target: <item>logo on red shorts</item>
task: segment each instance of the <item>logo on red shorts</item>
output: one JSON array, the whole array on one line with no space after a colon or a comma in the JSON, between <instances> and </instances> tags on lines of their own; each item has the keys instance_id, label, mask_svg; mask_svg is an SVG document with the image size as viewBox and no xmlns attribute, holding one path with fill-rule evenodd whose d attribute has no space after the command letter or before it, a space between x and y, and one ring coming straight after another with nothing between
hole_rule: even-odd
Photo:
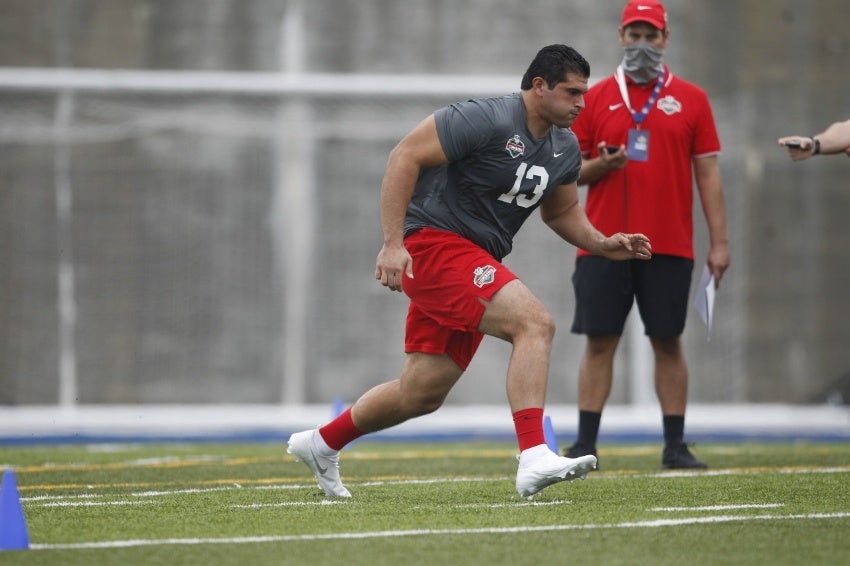
<instances>
[{"instance_id":1,"label":"logo on red shorts","mask_svg":"<svg viewBox=\"0 0 850 566\"><path fill-rule=\"evenodd\" d=\"M481 288L485 285L493 283L495 279L496 268L490 265L487 265L483 267L475 267L473 281L476 286Z\"/></svg>"}]
</instances>

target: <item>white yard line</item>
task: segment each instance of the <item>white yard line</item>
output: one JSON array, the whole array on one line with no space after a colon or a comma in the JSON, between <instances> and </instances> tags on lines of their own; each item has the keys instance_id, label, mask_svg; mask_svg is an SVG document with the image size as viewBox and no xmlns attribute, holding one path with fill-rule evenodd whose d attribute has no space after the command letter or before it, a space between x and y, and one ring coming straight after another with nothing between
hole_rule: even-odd
<instances>
[{"instance_id":1,"label":"white yard line","mask_svg":"<svg viewBox=\"0 0 850 566\"><path fill-rule=\"evenodd\" d=\"M211 488L191 488L175 490L166 490L154 491L136 492L129 494L134 497L151 497L175 495L186 494L196 494L226 491L234 489L240 489L243 487L239 485Z\"/></svg>"},{"instance_id":2,"label":"white yard line","mask_svg":"<svg viewBox=\"0 0 850 566\"><path fill-rule=\"evenodd\" d=\"M234 483L232 485L206 488L192 488L172 490L154 490L130 493L130 497L164 497L185 494L200 494L238 489L247 490L291 490L317 488L317 483L295 484L261 485L252 486ZM421 485L445 483L512 481L514 477L464 477L390 480L372 480L360 482L351 482L348 486L365 487L396 485ZM750 470L729 470L693 472L664 472L644 474L621 474L601 473L591 476L591 481L629 479L650 477L671 479L686 476L731 475L748 475L766 472L762 470ZM767 473L799 474L850 473L850 467L835 467L829 468L780 469L770 470ZM47 499L60 501L74 499L108 497L102 494L87 494L83 495L66 495L22 497L21 502L31 502ZM707 508L701 510L717 510L739 508L722 506L713 509ZM683 508L680 510L695 510L695 508Z\"/></svg>"},{"instance_id":3,"label":"white yard line","mask_svg":"<svg viewBox=\"0 0 850 566\"><path fill-rule=\"evenodd\" d=\"M78 495L48 495L25 497L20 498L20 502L33 502L40 501L61 500L84 499L94 499L103 497L103 495L97 494L80 494Z\"/></svg>"},{"instance_id":4,"label":"white yard line","mask_svg":"<svg viewBox=\"0 0 850 566\"><path fill-rule=\"evenodd\" d=\"M355 539L371 539L418 536L488 535L493 534L513 534L533 532L546 532L580 530L652 528L662 528L698 524L759 521L841 519L850 518L850 512L788 515L731 516L725 515L676 519L665 519L607 524L527 526L502 527L467 529L423 529L388 531L331 533L321 534L289 535L224 538L195 538L139 539L63 544L31 544L30 549L35 550L105 549L149 546L218 544L248 544L257 543Z\"/></svg>"},{"instance_id":5,"label":"white yard line","mask_svg":"<svg viewBox=\"0 0 850 566\"><path fill-rule=\"evenodd\" d=\"M533 501L527 501L492 504L465 504L452 506L456 509L474 509L485 508L489 509L493 508L536 507L566 505L573 505L572 501L564 500L557 500L553 501L541 501L537 502Z\"/></svg>"},{"instance_id":6,"label":"white yard line","mask_svg":"<svg viewBox=\"0 0 850 566\"><path fill-rule=\"evenodd\" d=\"M229 506L232 508L251 509L268 508L298 506L324 506L346 504L348 500L330 499L322 499L324 500L306 502L302 501L271 503L265 504L261 503L247 504L236 504Z\"/></svg>"},{"instance_id":7,"label":"white yard line","mask_svg":"<svg viewBox=\"0 0 850 566\"><path fill-rule=\"evenodd\" d=\"M717 511L743 509L762 509L783 507L785 503L771 503L767 504L741 504L719 505L703 506L681 507L659 507L651 508L650 511L661 512L675 512L706 511Z\"/></svg>"}]
</instances>

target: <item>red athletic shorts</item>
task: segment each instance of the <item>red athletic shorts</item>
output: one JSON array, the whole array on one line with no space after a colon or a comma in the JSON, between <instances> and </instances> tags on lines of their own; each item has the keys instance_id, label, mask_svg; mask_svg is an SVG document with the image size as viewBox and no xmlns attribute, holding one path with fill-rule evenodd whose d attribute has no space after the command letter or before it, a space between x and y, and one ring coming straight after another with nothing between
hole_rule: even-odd
<instances>
[{"instance_id":1,"label":"red athletic shorts","mask_svg":"<svg viewBox=\"0 0 850 566\"><path fill-rule=\"evenodd\" d=\"M403 277L403 291L411 298L406 324L405 353L418 352L433 354L447 354L465 371L484 336L477 329L486 307L479 300L489 301L496 292L517 276L482 248L454 233L425 227L405 238L405 246L413 260L413 278Z\"/></svg>"}]
</instances>

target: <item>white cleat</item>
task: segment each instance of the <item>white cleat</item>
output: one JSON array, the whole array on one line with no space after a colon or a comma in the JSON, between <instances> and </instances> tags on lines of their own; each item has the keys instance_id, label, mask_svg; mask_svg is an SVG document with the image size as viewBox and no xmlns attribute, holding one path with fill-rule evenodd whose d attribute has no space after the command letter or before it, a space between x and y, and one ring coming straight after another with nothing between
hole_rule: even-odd
<instances>
[{"instance_id":1,"label":"white cleat","mask_svg":"<svg viewBox=\"0 0 850 566\"><path fill-rule=\"evenodd\" d=\"M302 461L309 467L327 497L351 497L350 493L341 482L339 471L339 452L335 452L332 456L322 456L316 452L312 435L319 433L316 429L292 434L288 442L287 453L295 455L297 461Z\"/></svg>"},{"instance_id":2,"label":"white cleat","mask_svg":"<svg viewBox=\"0 0 850 566\"><path fill-rule=\"evenodd\" d=\"M585 479L589 471L595 469L598 459L592 455L586 455L573 459L559 456L553 452L549 452L527 465L518 467L516 482L516 490L521 497L530 498L548 486L565 480L572 481L576 479Z\"/></svg>"}]
</instances>

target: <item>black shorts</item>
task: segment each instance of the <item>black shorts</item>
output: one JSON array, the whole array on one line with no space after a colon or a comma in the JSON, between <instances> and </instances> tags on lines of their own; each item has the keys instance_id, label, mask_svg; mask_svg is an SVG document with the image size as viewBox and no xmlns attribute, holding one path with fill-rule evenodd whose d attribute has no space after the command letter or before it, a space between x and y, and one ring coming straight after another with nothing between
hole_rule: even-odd
<instances>
[{"instance_id":1,"label":"black shorts","mask_svg":"<svg viewBox=\"0 0 850 566\"><path fill-rule=\"evenodd\" d=\"M571 330L573 333L597 336L622 334L627 316L635 299L645 328L646 335L658 338L671 338L681 335L684 329L694 260L681 257L666 255L655 255L649 260L637 260L615 261L598 256L582 256L577 261L572 279L576 300L575 316Z\"/></svg>"}]
</instances>

